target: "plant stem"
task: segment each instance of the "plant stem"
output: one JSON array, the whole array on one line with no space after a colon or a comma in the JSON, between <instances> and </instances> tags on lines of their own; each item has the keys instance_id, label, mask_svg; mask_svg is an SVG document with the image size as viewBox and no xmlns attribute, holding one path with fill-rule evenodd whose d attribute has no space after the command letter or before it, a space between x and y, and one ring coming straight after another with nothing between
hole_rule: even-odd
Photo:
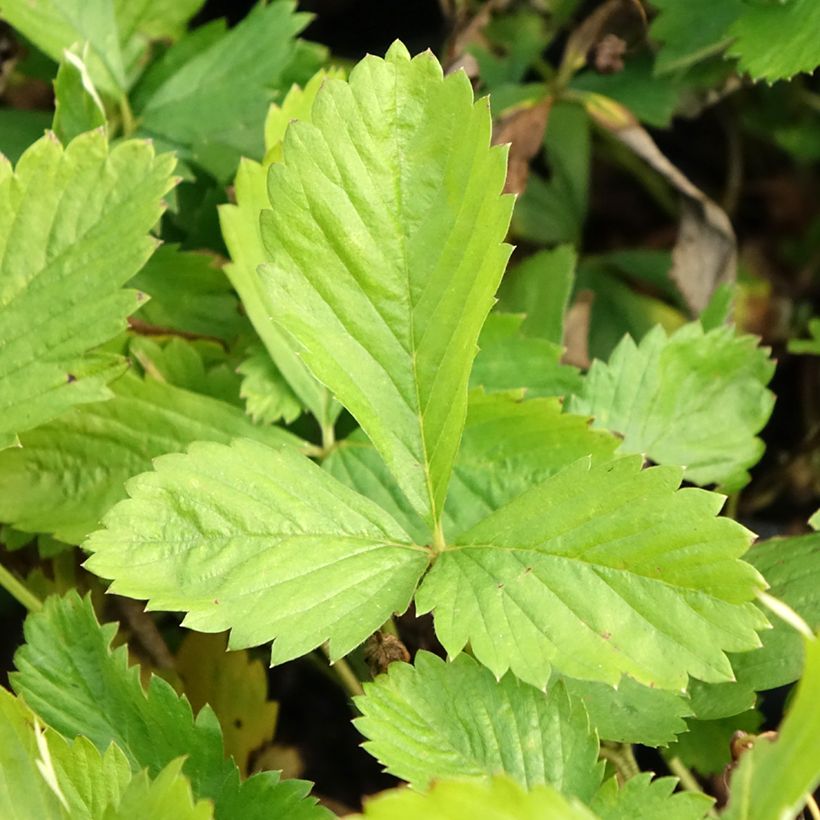
<instances>
[{"instance_id":1,"label":"plant stem","mask_svg":"<svg viewBox=\"0 0 820 820\"><path fill-rule=\"evenodd\" d=\"M631 744L621 743L602 743L600 750L600 757L607 760L612 763L616 770L619 779L622 783L640 773L640 769L635 758Z\"/></svg>"},{"instance_id":2,"label":"plant stem","mask_svg":"<svg viewBox=\"0 0 820 820\"><path fill-rule=\"evenodd\" d=\"M332 668L336 673L338 677L345 689L351 697L365 694L360 681L344 658L340 658L335 661L330 661L330 656L327 644L323 644L322 649L326 656Z\"/></svg>"},{"instance_id":3,"label":"plant stem","mask_svg":"<svg viewBox=\"0 0 820 820\"><path fill-rule=\"evenodd\" d=\"M393 617L390 617L382 626L380 630L386 634L389 634L397 638L400 637L395 621Z\"/></svg>"},{"instance_id":4,"label":"plant stem","mask_svg":"<svg viewBox=\"0 0 820 820\"><path fill-rule=\"evenodd\" d=\"M433 550L437 553L443 552L446 547L446 541L444 536L442 523L440 519L436 522L433 534L432 544Z\"/></svg>"},{"instance_id":5,"label":"plant stem","mask_svg":"<svg viewBox=\"0 0 820 820\"><path fill-rule=\"evenodd\" d=\"M121 118L123 134L124 138L129 136L136 130L136 122L126 94L123 94L119 99L119 109Z\"/></svg>"},{"instance_id":6,"label":"plant stem","mask_svg":"<svg viewBox=\"0 0 820 820\"><path fill-rule=\"evenodd\" d=\"M14 575L0 564L0 586L4 589L30 612L34 612L39 611L42 607L42 601L33 593Z\"/></svg>"},{"instance_id":7,"label":"plant stem","mask_svg":"<svg viewBox=\"0 0 820 820\"><path fill-rule=\"evenodd\" d=\"M673 757L667 760L667 765L670 771L679 778L680 784L686 791L700 792L704 791L693 774L679 757Z\"/></svg>"},{"instance_id":8,"label":"plant stem","mask_svg":"<svg viewBox=\"0 0 820 820\"><path fill-rule=\"evenodd\" d=\"M820 820L820 809L817 803L814 798L812 794L806 794L806 807L813 820Z\"/></svg>"}]
</instances>

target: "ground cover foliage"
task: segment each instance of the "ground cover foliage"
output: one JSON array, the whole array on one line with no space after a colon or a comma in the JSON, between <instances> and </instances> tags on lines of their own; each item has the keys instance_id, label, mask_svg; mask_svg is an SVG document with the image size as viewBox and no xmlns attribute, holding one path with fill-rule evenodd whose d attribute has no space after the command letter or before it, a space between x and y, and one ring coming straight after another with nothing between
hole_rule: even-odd
<instances>
[{"instance_id":1,"label":"ground cover foliage","mask_svg":"<svg viewBox=\"0 0 820 820\"><path fill-rule=\"evenodd\" d=\"M820 319L816 318L820 264L820 87L820 6L810 0L732 0L721 4L668 0L441 0L406 10L368 2L223 4L198 0L0 0L0 469L0 818L410 818L820 818L813 792L820 782L820 519Z\"/></svg>"}]
</instances>

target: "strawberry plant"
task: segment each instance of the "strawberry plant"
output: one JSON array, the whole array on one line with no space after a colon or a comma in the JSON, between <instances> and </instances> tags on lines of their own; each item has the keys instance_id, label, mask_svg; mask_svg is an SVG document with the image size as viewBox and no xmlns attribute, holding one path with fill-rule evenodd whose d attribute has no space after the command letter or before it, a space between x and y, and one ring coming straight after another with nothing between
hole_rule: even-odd
<instances>
[{"instance_id":1,"label":"strawberry plant","mask_svg":"<svg viewBox=\"0 0 820 820\"><path fill-rule=\"evenodd\" d=\"M804 111L792 122L792 105L817 105L809 79L795 91L740 86L811 72L820 61L812 2L731 2L694 27L676 2L440 4L450 32L437 50L412 53L400 40L343 68L301 33L310 18L282 0L253 7L233 27L211 21L202 2L0 0L21 52L11 59L9 87L32 94L53 75L54 116L44 137L37 109L0 108L27 138L0 135L15 160L0 164L0 407L0 582L10 623L22 623L0 692L0 818L317 818L361 812L364 817L779 818L816 815L820 726L820 604L816 412L809 405L791 419L807 435L767 468L775 395L795 396L772 353L773 344L803 385L816 386L817 320L812 318L818 225L777 252L808 265L777 336L770 292L765 320L754 321L761 288L727 213L742 184L732 177L723 204L693 184L662 151L660 128L679 115L700 117L725 96L748 94L730 131L742 144L777 124L766 150L786 151L799 170L813 151ZM593 158L680 226L664 250L587 239L584 224L597 213ZM315 776L292 736L319 722L320 746L334 743L333 729L308 715L311 686L337 708L353 745L332 760L340 780L355 778L347 754L379 780L331 793L333 777ZM769 538L753 534L790 486L783 473L802 475L802 500ZM301 708L287 712L289 679Z\"/></svg>"}]
</instances>

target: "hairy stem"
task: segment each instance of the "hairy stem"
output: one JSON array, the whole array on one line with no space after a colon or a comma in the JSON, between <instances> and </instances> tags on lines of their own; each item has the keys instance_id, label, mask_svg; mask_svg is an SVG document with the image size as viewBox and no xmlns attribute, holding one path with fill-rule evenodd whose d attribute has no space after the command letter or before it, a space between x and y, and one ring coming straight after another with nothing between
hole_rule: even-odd
<instances>
[{"instance_id":1,"label":"hairy stem","mask_svg":"<svg viewBox=\"0 0 820 820\"><path fill-rule=\"evenodd\" d=\"M685 790L702 793L703 789L689 768L683 762L679 757L673 757L667 760L667 765L671 773L678 777L681 785Z\"/></svg>"},{"instance_id":2,"label":"hairy stem","mask_svg":"<svg viewBox=\"0 0 820 820\"><path fill-rule=\"evenodd\" d=\"M0 586L4 589L30 612L34 612L39 611L42 607L42 601L28 589L24 583L8 570L0 564Z\"/></svg>"},{"instance_id":3,"label":"hairy stem","mask_svg":"<svg viewBox=\"0 0 820 820\"><path fill-rule=\"evenodd\" d=\"M322 649L326 656L332 668L335 672L346 691L352 697L365 694L360 681L344 658L340 658L335 661L331 661L329 651L327 644L323 644Z\"/></svg>"}]
</instances>

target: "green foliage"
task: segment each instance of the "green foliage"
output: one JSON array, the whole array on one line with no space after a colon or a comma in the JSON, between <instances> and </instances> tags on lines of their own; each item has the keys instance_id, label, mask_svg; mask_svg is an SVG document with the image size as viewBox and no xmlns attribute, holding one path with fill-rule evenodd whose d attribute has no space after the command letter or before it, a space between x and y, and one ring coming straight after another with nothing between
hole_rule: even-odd
<instances>
[{"instance_id":1,"label":"green foliage","mask_svg":"<svg viewBox=\"0 0 820 820\"><path fill-rule=\"evenodd\" d=\"M608 364L594 362L579 394L571 399L570 411L593 415L595 425L623 435L622 451L643 453L658 464L685 466L685 478L700 485L716 483L732 492L748 482L747 469L759 460L764 445L755 435L762 428L772 411L773 395L764 388L773 374L774 364L752 336L737 336L732 328L723 326L705 333L698 322L682 327L668 338L660 327L647 334L637 346L629 336L624 338L613 353ZM713 409L718 406L722 409L718 415Z\"/></svg>"},{"instance_id":2,"label":"green foliage","mask_svg":"<svg viewBox=\"0 0 820 820\"><path fill-rule=\"evenodd\" d=\"M607 781L602 787L591 804L594 811L604 820L626 820L626 818L665 818L665 820L699 820L707 815L712 801L708 796L695 792L675 792L676 778L667 777L651 780L651 773L641 773L631 778L618 790L614 777Z\"/></svg>"},{"instance_id":3,"label":"green foliage","mask_svg":"<svg viewBox=\"0 0 820 820\"><path fill-rule=\"evenodd\" d=\"M369 739L363 745L393 773L416 788L426 788L434 778L455 778L505 773L527 788L548 783L563 793L588 801L601 783L603 768L597 761L598 745L581 704L571 700L560 682L551 688L548 695L508 675L498 682L490 672L465 655L448 664L428 653L419 652L413 666L398 663L390 665L389 672L365 687L366 694L355 701L363 716L355 720L358 729Z\"/></svg>"},{"instance_id":4,"label":"green foliage","mask_svg":"<svg viewBox=\"0 0 820 820\"><path fill-rule=\"evenodd\" d=\"M25 623L26 644L16 653L13 686L42 720L69 740L84 735L102 752L113 742L122 749L135 773L143 769L159 781L165 768L179 757L186 757L182 769L190 780L195 797L214 800L216 817L263 817L262 811L278 811L295 818L323 817L324 812L305 799L306 785L299 781L278 781L278 774L267 771L241 783L235 764L223 756L220 726L212 710L206 706L195 719L187 701L179 697L165 680L152 675L147 691L142 689L137 668L128 668L126 648L110 649L116 629L113 625L99 626L89 600L72 593L64 598L50 597L41 612L30 616ZM62 685L56 689L53 681L61 681Z\"/></svg>"},{"instance_id":5,"label":"green foliage","mask_svg":"<svg viewBox=\"0 0 820 820\"><path fill-rule=\"evenodd\" d=\"M54 83L55 99L55 112L53 124L53 131L65 146L77 135L106 125L106 117L104 107L82 57L71 51L66 49Z\"/></svg>"},{"instance_id":6,"label":"green foliage","mask_svg":"<svg viewBox=\"0 0 820 820\"><path fill-rule=\"evenodd\" d=\"M18 434L50 420L76 404L98 401L110 395L105 384L124 370L120 357L88 351L112 338L123 329L125 317L139 307L140 294L121 289L151 254L156 242L146 234L161 214L160 199L171 186L172 156L156 157L150 145L140 141L125 141L109 151L103 133L91 132L75 139L65 151L53 137L45 137L33 145L21 158L14 173L8 163L0 164L0 235L2 239L0 326L0 374L4 387L0 401L0 448L14 444Z\"/></svg>"},{"instance_id":7,"label":"green foliage","mask_svg":"<svg viewBox=\"0 0 820 820\"><path fill-rule=\"evenodd\" d=\"M237 372L243 376L240 392L240 396L244 399L248 415L255 421L269 424L281 420L287 423L294 421L302 412L302 406L299 400L265 349L259 345L250 350L248 355L237 368Z\"/></svg>"}]
</instances>

